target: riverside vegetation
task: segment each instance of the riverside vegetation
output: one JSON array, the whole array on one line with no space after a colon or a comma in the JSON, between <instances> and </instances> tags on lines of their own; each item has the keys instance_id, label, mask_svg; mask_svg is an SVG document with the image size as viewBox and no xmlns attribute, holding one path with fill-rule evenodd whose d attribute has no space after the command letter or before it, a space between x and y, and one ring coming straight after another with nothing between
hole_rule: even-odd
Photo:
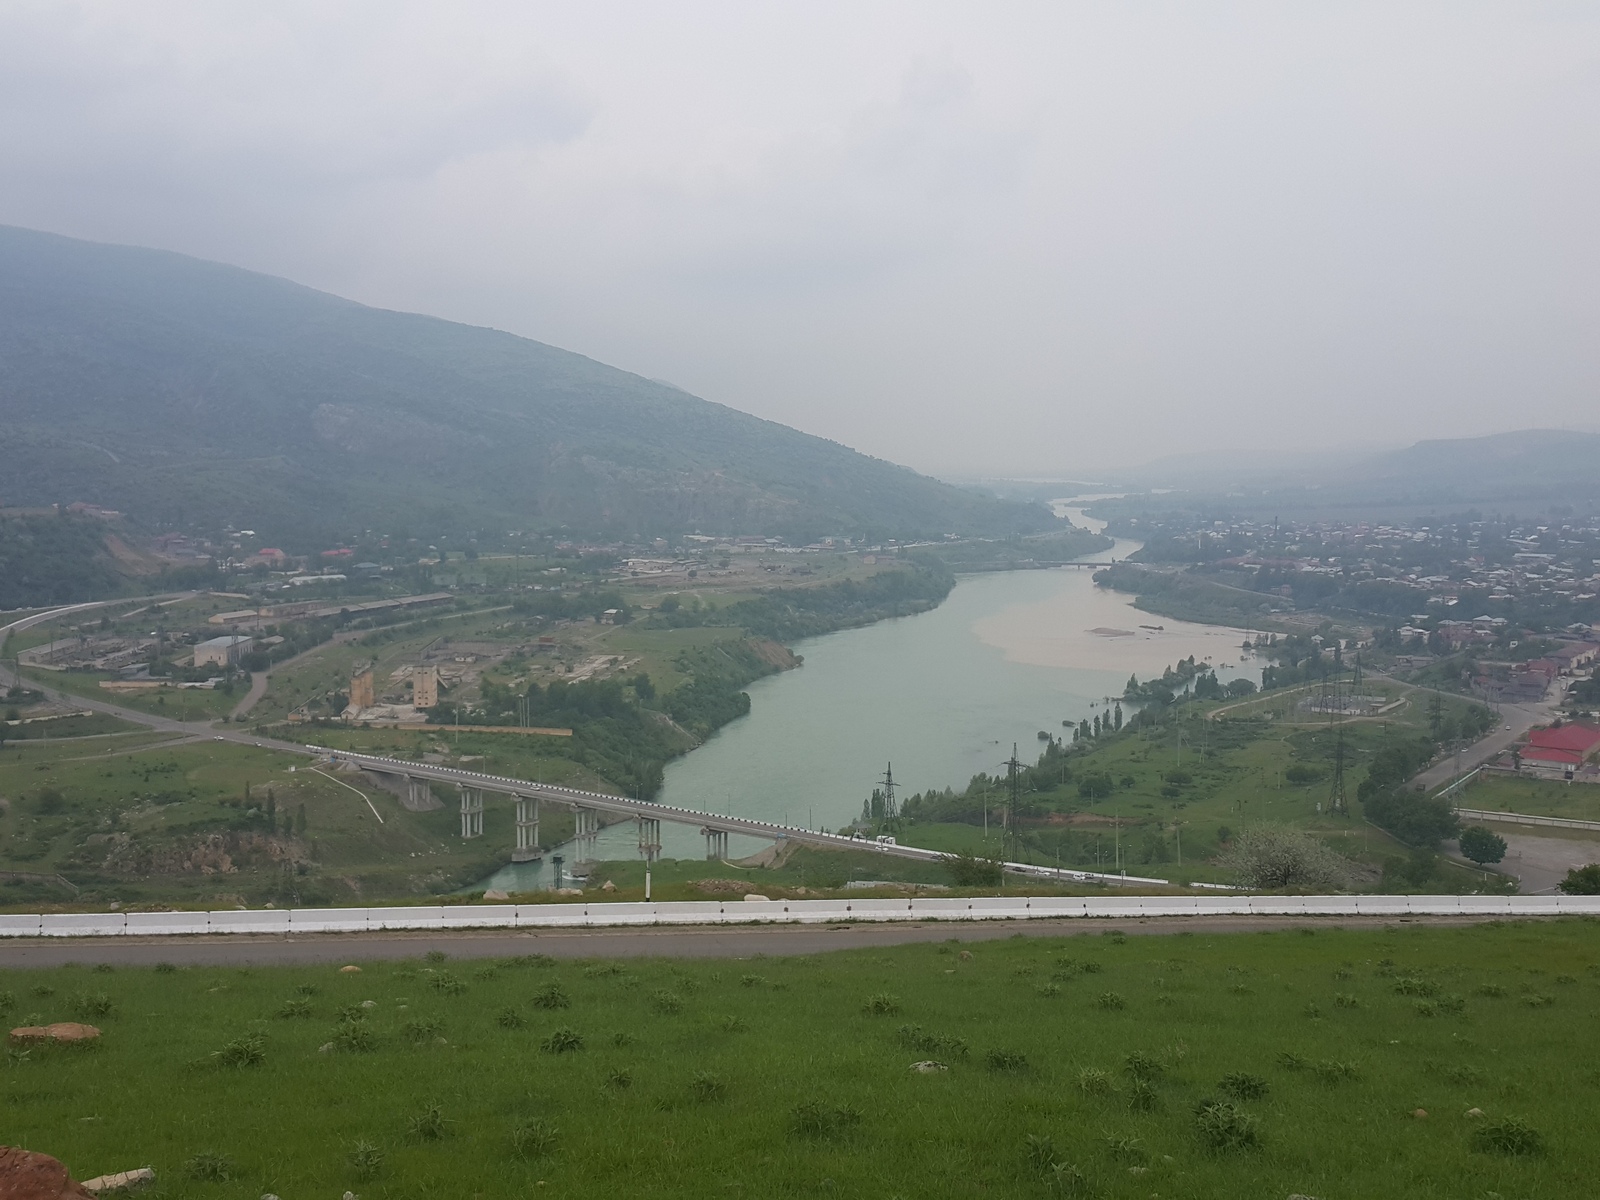
<instances>
[{"instance_id":1,"label":"riverside vegetation","mask_svg":"<svg viewBox=\"0 0 1600 1200\"><path fill-rule=\"evenodd\" d=\"M69 968L5 972L0 999L11 1023L88 1018L105 1031L95 1047L12 1048L0 1065L8 1141L61 1158L79 1177L149 1163L170 1198L358 1193L369 1200L458 1195L652 1196L1257 1196L1560 1197L1585 1194L1600 1161L1587 1121L1600 1073L1570 1047L1583 1044L1600 998L1600 923L1565 921L1352 930L1317 925L1258 934L1094 935L937 944L740 961L445 959L271 968Z\"/></svg>"}]
</instances>

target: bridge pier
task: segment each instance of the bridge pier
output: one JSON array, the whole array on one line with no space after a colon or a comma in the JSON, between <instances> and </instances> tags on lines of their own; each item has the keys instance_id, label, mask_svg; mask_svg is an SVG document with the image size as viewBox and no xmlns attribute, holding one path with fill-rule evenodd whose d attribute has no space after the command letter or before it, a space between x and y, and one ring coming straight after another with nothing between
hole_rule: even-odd
<instances>
[{"instance_id":1,"label":"bridge pier","mask_svg":"<svg viewBox=\"0 0 1600 1200\"><path fill-rule=\"evenodd\" d=\"M543 855L539 842L540 830L539 800L537 796L516 795L516 831L517 841L512 857L513 862L538 861Z\"/></svg>"},{"instance_id":2,"label":"bridge pier","mask_svg":"<svg viewBox=\"0 0 1600 1200\"><path fill-rule=\"evenodd\" d=\"M706 840L706 857L708 861L720 861L726 859L728 851L728 834L726 830L703 827L701 831Z\"/></svg>"},{"instance_id":3,"label":"bridge pier","mask_svg":"<svg viewBox=\"0 0 1600 1200\"><path fill-rule=\"evenodd\" d=\"M651 817L639 816L637 820L638 828L638 849L648 864L659 859L661 850L660 821Z\"/></svg>"},{"instance_id":4,"label":"bridge pier","mask_svg":"<svg viewBox=\"0 0 1600 1200\"><path fill-rule=\"evenodd\" d=\"M466 840L483 835L483 793L481 789L462 784L459 787L461 795L461 837Z\"/></svg>"},{"instance_id":5,"label":"bridge pier","mask_svg":"<svg viewBox=\"0 0 1600 1200\"><path fill-rule=\"evenodd\" d=\"M442 807L434 796L429 781L424 778L406 775L406 809L415 812L424 812L435 808Z\"/></svg>"},{"instance_id":6,"label":"bridge pier","mask_svg":"<svg viewBox=\"0 0 1600 1200\"><path fill-rule=\"evenodd\" d=\"M596 841L600 827L598 810L574 806L573 810L575 819L574 841L575 845L574 866L592 863L595 857Z\"/></svg>"}]
</instances>

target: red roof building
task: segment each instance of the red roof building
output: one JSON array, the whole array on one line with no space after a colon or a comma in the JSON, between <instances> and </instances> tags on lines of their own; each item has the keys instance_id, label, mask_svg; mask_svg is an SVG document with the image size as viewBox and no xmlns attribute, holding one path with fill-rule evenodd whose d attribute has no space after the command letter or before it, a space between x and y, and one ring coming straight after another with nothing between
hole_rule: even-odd
<instances>
[{"instance_id":1,"label":"red roof building","mask_svg":"<svg viewBox=\"0 0 1600 1200\"><path fill-rule=\"evenodd\" d=\"M1576 723L1568 723L1558 726L1533 730L1529 735L1523 756L1528 758L1533 750L1565 751L1577 755L1576 761L1581 761L1600 749L1600 728Z\"/></svg>"}]
</instances>

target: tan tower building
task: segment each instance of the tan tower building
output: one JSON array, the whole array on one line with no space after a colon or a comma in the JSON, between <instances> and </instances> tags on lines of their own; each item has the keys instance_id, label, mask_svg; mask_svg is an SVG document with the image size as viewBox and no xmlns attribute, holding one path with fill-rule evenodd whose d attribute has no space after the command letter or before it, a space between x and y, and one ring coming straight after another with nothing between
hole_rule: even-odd
<instances>
[{"instance_id":1,"label":"tan tower building","mask_svg":"<svg viewBox=\"0 0 1600 1200\"><path fill-rule=\"evenodd\" d=\"M351 679L349 689L349 707L357 710L374 707L375 696L373 672L370 668L354 675Z\"/></svg>"},{"instance_id":2,"label":"tan tower building","mask_svg":"<svg viewBox=\"0 0 1600 1200\"><path fill-rule=\"evenodd\" d=\"M413 683L413 706L419 709L434 708L438 703L438 668L434 666L421 666L413 669L411 678Z\"/></svg>"}]
</instances>

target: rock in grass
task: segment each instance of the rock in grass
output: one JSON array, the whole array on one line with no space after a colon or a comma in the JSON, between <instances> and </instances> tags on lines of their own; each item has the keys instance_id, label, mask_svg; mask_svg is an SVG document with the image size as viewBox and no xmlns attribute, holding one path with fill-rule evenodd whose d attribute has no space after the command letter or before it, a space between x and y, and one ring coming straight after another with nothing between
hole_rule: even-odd
<instances>
[{"instance_id":1,"label":"rock in grass","mask_svg":"<svg viewBox=\"0 0 1600 1200\"><path fill-rule=\"evenodd\" d=\"M341 967L339 973L346 974L351 974L360 973L362 969L358 965L350 964Z\"/></svg>"},{"instance_id":2,"label":"rock in grass","mask_svg":"<svg viewBox=\"0 0 1600 1200\"><path fill-rule=\"evenodd\" d=\"M330 1042L322 1044L318 1049L318 1053L323 1054L328 1054L333 1052L336 1047L334 1042Z\"/></svg>"},{"instance_id":3,"label":"rock in grass","mask_svg":"<svg viewBox=\"0 0 1600 1200\"><path fill-rule=\"evenodd\" d=\"M369 999L361 1002L360 1008L365 1009L371 1009L377 1007L377 1002L373 1000Z\"/></svg>"},{"instance_id":4,"label":"rock in grass","mask_svg":"<svg viewBox=\"0 0 1600 1200\"><path fill-rule=\"evenodd\" d=\"M509 900L509 894L505 891L501 889L487 889L483 894L483 899L487 901L504 901Z\"/></svg>"},{"instance_id":5,"label":"rock in grass","mask_svg":"<svg viewBox=\"0 0 1600 1200\"><path fill-rule=\"evenodd\" d=\"M95 1195L123 1191L133 1191L153 1182L156 1174L152 1168L145 1167L129 1171L107 1174L84 1181L83 1186L86 1190Z\"/></svg>"},{"instance_id":6,"label":"rock in grass","mask_svg":"<svg viewBox=\"0 0 1600 1200\"><path fill-rule=\"evenodd\" d=\"M97 1040L102 1032L97 1027L74 1022L61 1022L43 1026L27 1026L15 1028L10 1031L11 1041L18 1043L41 1042L76 1043Z\"/></svg>"},{"instance_id":7,"label":"rock in grass","mask_svg":"<svg viewBox=\"0 0 1600 1200\"><path fill-rule=\"evenodd\" d=\"M1470 1120L1475 1120L1480 1119L1485 1115L1482 1109L1474 1106L1464 1114L1464 1118Z\"/></svg>"},{"instance_id":8,"label":"rock in grass","mask_svg":"<svg viewBox=\"0 0 1600 1200\"><path fill-rule=\"evenodd\" d=\"M747 894L742 898L748 902L765 902L771 899L763 894Z\"/></svg>"},{"instance_id":9,"label":"rock in grass","mask_svg":"<svg viewBox=\"0 0 1600 1200\"><path fill-rule=\"evenodd\" d=\"M947 1065L934 1060L925 1060L911 1064L910 1070L915 1073L935 1073L948 1071Z\"/></svg>"},{"instance_id":10,"label":"rock in grass","mask_svg":"<svg viewBox=\"0 0 1600 1200\"><path fill-rule=\"evenodd\" d=\"M82 1185L74 1181L63 1164L50 1156L11 1147L0 1147L0 1195L10 1200L91 1200L93 1194Z\"/></svg>"},{"instance_id":11,"label":"rock in grass","mask_svg":"<svg viewBox=\"0 0 1600 1200\"><path fill-rule=\"evenodd\" d=\"M1429 1114L1424 1108L1416 1108L1412 1114L1413 1118L1421 1120L1427 1118Z\"/></svg>"}]
</instances>

